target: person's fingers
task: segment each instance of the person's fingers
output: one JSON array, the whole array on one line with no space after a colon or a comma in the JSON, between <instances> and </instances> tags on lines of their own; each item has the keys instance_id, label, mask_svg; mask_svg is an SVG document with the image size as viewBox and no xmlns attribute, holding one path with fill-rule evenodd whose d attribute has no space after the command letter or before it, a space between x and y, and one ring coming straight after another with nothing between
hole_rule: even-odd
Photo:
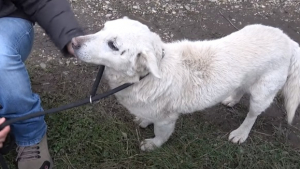
<instances>
[{"instance_id":1,"label":"person's fingers","mask_svg":"<svg viewBox=\"0 0 300 169\"><path fill-rule=\"evenodd\" d=\"M0 143L3 143L4 142L6 138L2 137L0 139Z\"/></svg>"},{"instance_id":2,"label":"person's fingers","mask_svg":"<svg viewBox=\"0 0 300 169\"><path fill-rule=\"evenodd\" d=\"M2 124L5 120L6 119L2 117L1 119L0 117L0 124Z\"/></svg>"},{"instance_id":3,"label":"person's fingers","mask_svg":"<svg viewBox=\"0 0 300 169\"><path fill-rule=\"evenodd\" d=\"M5 140L7 135L8 134L10 130L10 126L6 126L5 128L0 131L0 139L4 138L3 139ZM2 140L0 140L0 141L1 141Z\"/></svg>"},{"instance_id":4,"label":"person's fingers","mask_svg":"<svg viewBox=\"0 0 300 169\"><path fill-rule=\"evenodd\" d=\"M8 134L10 130L10 126L6 126L1 132L5 132L3 133Z\"/></svg>"},{"instance_id":5,"label":"person's fingers","mask_svg":"<svg viewBox=\"0 0 300 169\"><path fill-rule=\"evenodd\" d=\"M2 138L3 136L7 137L5 136L9 133L10 129L10 126L7 126L3 128L0 132L0 138ZM0 124L4 123L5 122L5 118L0 118Z\"/></svg>"},{"instance_id":6,"label":"person's fingers","mask_svg":"<svg viewBox=\"0 0 300 169\"><path fill-rule=\"evenodd\" d=\"M9 133L10 129L10 126L7 126L3 128L0 132L0 148L4 147L3 146L3 142L4 142L6 138L8 133ZM0 124L4 123L5 122L5 118L0 118Z\"/></svg>"},{"instance_id":7,"label":"person's fingers","mask_svg":"<svg viewBox=\"0 0 300 169\"><path fill-rule=\"evenodd\" d=\"M74 50L72 46L72 42L70 42L69 44L68 42L67 48L69 53L74 56Z\"/></svg>"}]
</instances>

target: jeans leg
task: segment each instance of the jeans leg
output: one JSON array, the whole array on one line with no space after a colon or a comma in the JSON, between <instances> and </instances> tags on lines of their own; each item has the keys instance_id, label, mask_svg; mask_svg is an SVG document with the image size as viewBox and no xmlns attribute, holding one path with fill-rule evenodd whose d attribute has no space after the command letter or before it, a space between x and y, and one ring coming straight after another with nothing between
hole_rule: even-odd
<instances>
[{"instance_id":1,"label":"jeans leg","mask_svg":"<svg viewBox=\"0 0 300 169\"><path fill-rule=\"evenodd\" d=\"M8 119L23 116L38 111L42 111L41 101L38 95L32 92L29 76L24 63L30 53L32 47L34 36L34 32L32 24L28 21L20 18L5 17L0 19L0 105L3 107L0 110L0 116L4 117ZM39 143L46 132L47 128L46 124L44 120L44 116L42 116L15 123L11 125L12 131L16 138L16 143L20 146L30 146Z\"/></svg>"}]
</instances>

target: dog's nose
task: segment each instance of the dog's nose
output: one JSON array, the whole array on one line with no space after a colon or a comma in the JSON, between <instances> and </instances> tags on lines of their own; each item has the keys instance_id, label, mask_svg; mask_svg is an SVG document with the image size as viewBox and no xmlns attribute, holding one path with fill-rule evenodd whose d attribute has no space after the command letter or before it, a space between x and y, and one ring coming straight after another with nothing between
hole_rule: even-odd
<instances>
[{"instance_id":1,"label":"dog's nose","mask_svg":"<svg viewBox=\"0 0 300 169\"><path fill-rule=\"evenodd\" d=\"M76 39L78 38L72 38L71 42L72 44L72 48L75 49L75 50L80 48L81 46L80 42Z\"/></svg>"}]
</instances>

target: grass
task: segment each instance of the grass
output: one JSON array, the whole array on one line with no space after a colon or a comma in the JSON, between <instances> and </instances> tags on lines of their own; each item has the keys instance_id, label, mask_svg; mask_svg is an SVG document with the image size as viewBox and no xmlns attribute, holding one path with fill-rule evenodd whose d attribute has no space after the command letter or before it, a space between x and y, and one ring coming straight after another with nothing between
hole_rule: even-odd
<instances>
[{"instance_id":1,"label":"grass","mask_svg":"<svg viewBox=\"0 0 300 169\"><path fill-rule=\"evenodd\" d=\"M50 152L55 162L55 168L60 169L155 169L223 169L231 168L244 169L252 168L259 169L285 169L300 168L299 155L299 151L294 149L285 142L285 136L280 130L275 128L273 133L269 136L262 135L258 133L252 132L247 142L241 145L236 145L227 141L228 133L223 131L221 126L216 124L203 118L202 113L198 113L182 116L177 122L175 131L167 143L160 148L152 152L142 152L139 148L139 142L146 138L153 137L153 126L150 126L146 129L142 129L133 123L131 116L112 96L92 105L86 105L78 108L74 108L60 113L46 116L46 121L48 125L48 141ZM49 109L55 107L83 98L88 95L96 69L92 71L87 71L92 67L78 66L70 67L71 73L75 76L62 76L59 71L54 71L55 65L49 70L41 70L35 67L31 68L29 71L33 78L34 90L40 94L43 101L44 109ZM14 159L16 155L14 151L5 157L10 163L12 169L14 166ZM41 79L50 79L50 86L40 84ZM99 92L108 89L102 85ZM74 83L74 78L81 79ZM258 120L258 124L263 123L263 120ZM236 116L232 118L244 119Z\"/></svg>"},{"instance_id":2,"label":"grass","mask_svg":"<svg viewBox=\"0 0 300 169\"><path fill-rule=\"evenodd\" d=\"M139 140L153 136L153 127L143 130L137 127L131 122L125 122L121 119L116 117L107 117L99 115L93 116L93 109L89 105L84 107L61 114L50 116L48 120L51 127L49 131L49 140L50 148L55 158L57 168L120 168L129 168L136 169L147 168L151 169L168 168L263 168L300 168L299 153L281 142L267 142L259 138L254 138L244 145L239 146L232 144L227 141L227 135L219 136L221 132L211 124L202 121L194 120L193 116L183 117L178 121L176 131L169 141L160 149L149 153L139 151ZM83 117L81 112L86 112Z\"/></svg>"}]
</instances>

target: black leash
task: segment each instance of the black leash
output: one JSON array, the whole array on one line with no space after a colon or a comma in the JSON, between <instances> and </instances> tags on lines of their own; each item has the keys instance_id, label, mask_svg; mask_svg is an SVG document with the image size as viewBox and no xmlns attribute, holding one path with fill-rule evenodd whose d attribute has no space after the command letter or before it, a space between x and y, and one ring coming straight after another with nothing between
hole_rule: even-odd
<instances>
[{"instance_id":1,"label":"black leash","mask_svg":"<svg viewBox=\"0 0 300 169\"><path fill-rule=\"evenodd\" d=\"M134 83L126 83L115 88L109 91L105 92L101 94L95 95L104 71L105 67L101 65L98 72L96 80L94 82L92 89L90 93L90 97L82 100L55 108L50 109L45 111L33 113L24 116L11 119L10 119L6 121L0 125L0 131L6 126L10 125L16 122L23 121L32 118L45 115L47 114L51 114L55 113L69 109L81 106L88 103L92 103L99 100L107 97L128 87L132 85ZM2 155L6 155L13 146L14 142L14 138L11 133L9 141L5 140L3 148L0 149L0 163L2 167L2 169L8 169L8 168ZM148 75L141 77L140 80L141 80Z\"/></svg>"},{"instance_id":2,"label":"black leash","mask_svg":"<svg viewBox=\"0 0 300 169\"><path fill-rule=\"evenodd\" d=\"M81 106L85 104L93 102L109 96L132 85L132 83L127 83L120 86L109 91L95 96L97 89L98 86L102 77L104 69L104 66L100 66L100 68L98 72L96 80L94 82L93 87L90 93L90 98L88 98L72 103L55 108L54 108L44 111L32 113L27 115L11 119L10 119L6 121L0 125L0 130L1 130L6 126L10 125L16 122L23 121L32 118L45 115L54 113L69 109Z\"/></svg>"},{"instance_id":3,"label":"black leash","mask_svg":"<svg viewBox=\"0 0 300 169\"><path fill-rule=\"evenodd\" d=\"M105 67L106 66L100 66L96 79L93 85L92 89L90 93L90 98L95 96L96 93L99 85L100 83L100 81L102 77Z\"/></svg>"}]
</instances>

